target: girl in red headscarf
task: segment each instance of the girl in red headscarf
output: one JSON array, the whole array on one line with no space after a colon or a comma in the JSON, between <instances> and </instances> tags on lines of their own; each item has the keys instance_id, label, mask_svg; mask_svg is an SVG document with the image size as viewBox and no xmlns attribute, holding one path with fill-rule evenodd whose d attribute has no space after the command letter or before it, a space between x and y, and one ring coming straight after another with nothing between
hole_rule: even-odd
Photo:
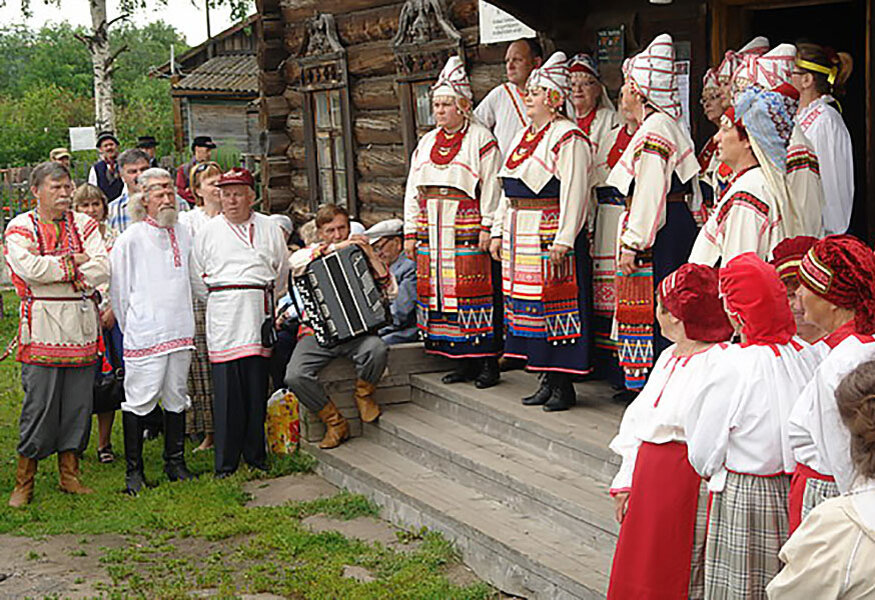
<instances>
[{"instance_id":1,"label":"girl in red headscarf","mask_svg":"<svg viewBox=\"0 0 875 600\"><path fill-rule=\"evenodd\" d=\"M816 324L827 333L822 342L828 352L795 406L790 419L790 439L797 465L791 488L790 503L791 531L797 527L810 510L824 500L849 489L854 477L849 450L849 435L838 414L834 395L841 378L861 363L875 358L875 289L875 257L870 249L858 239L848 235L833 235L818 241L802 259L799 269L799 296L805 312L805 319Z\"/></svg>"},{"instance_id":2,"label":"girl in red headscarf","mask_svg":"<svg viewBox=\"0 0 875 600\"><path fill-rule=\"evenodd\" d=\"M702 598L703 550L706 500L700 496L701 480L688 461L683 424L687 408L699 390L709 388L708 381L726 359L726 348L732 329L722 309L717 291L717 271L709 266L686 264L664 279L658 287L656 315L665 336L674 342L658 359L645 387L625 412L618 434L609 447L622 457L622 465L610 488L621 528L612 569L608 598L671 599Z\"/></svg>"},{"instance_id":3,"label":"girl in red headscarf","mask_svg":"<svg viewBox=\"0 0 875 600\"><path fill-rule=\"evenodd\" d=\"M787 419L794 402L814 371L814 361L807 344L795 336L796 326L785 291L774 268L752 253L745 253L731 260L720 271L720 290L726 312L740 337L740 342L717 368L723 375L713 374L716 384L696 396L696 401L689 407L685 428L690 462L701 477L708 479L712 496L708 522L705 561L705 598L756 600L766 598L765 587L782 566L777 555L788 534L787 495L794 464L786 430Z\"/></svg>"}]
</instances>

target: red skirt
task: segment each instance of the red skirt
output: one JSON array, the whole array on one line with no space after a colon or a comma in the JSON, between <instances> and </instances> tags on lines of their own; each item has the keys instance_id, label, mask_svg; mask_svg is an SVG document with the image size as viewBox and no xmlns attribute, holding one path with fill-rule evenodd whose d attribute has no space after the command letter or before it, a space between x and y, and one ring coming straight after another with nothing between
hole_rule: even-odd
<instances>
[{"instance_id":1,"label":"red skirt","mask_svg":"<svg viewBox=\"0 0 875 600\"><path fill-rule=\"evenodd\" d=\"M688 598L697 513L701 480L688 461L686 444L679 442L656 444L641 443L637 456L627 512L621 527L613 562L607 599L612 600L684 600Z\"/></svg>"},{"instance_id":2,"label":"red skirt","mask_svg":"<svg viewBox=\"0 0 875 600\"><path fill-rule=\"evenodd\" d=\"M789 532L791 535L801 523L803 506L803 499L808 479L818 479L824 481L835 481L832 476L824 475L801 463L798 463L791 479L790 490L788 499L789 519Z\"/></svg>"}]
</instances>

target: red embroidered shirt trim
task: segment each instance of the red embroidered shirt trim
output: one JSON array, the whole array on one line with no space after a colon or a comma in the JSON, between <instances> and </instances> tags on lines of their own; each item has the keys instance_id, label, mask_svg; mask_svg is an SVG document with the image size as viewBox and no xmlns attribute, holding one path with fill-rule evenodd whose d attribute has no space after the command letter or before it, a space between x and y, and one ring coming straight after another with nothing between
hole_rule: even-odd
<instances>
[{"instance_id":1,"label":"red embroidered shirt trim","mask_svg":"<svg viewBox=\"0 0 875 600\"><path fill-rule=\"evenodd\" d=\"M446 132L442 127L438 129L435 140L430 152L430 158L433 163L439 165L447 165L456 157L460 150L465 136L469 128L467 122L459 131L452 133Z\"/></svg>"},{"instance_id":2,"label":"red embroidered shirt trim","mask_svg":"<svg viewBox=\"0 0 875 600\"><path fill-rule=\"evenodd\" d=\"M153 218L146 216L143 221L153 227L166 230L168 234L173 255L174 268L178 268L182 266L180 251L174 227L164 227L158 224Z\"/></svg>"},{"instance_id":3,"label":"red embroidered shirt trim","mask_svg":"<svg viewBox=\"0 0 875 600\"><path fill-rule=\"evenodd\" d=\"M525 161L534 151L552 125L552 120L539 131L534 131L534 125L530 125L525 131L519 143L509 156L506 162L506 166L509 170L513 170Z\"/></svg>"}]
</instances>

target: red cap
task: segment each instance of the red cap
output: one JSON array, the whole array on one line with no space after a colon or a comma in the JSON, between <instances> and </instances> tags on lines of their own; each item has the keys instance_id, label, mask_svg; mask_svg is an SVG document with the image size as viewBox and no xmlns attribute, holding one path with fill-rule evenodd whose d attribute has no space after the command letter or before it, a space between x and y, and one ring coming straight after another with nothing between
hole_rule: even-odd
<instances>
[{"instance_id":1,"label":"red cap","mask_svg":"<svg viewBox=\"0 0 875 600\"><path fill-rule=\"evenodd\" d=\"M239 167L235 167L220 176L215 185L220 187L230 185L246 185L254 189L255 185L253 176L249 170Z\"/></svg>"},{"instance_id":2,"label":"red cap","mask_svg":"<svg viewBox=\"0 0 875 600\"><path fill-rule=\"evenodd\" d=\"M686 335L689 339L706 342L722 342L730 339L733 330L724 311L718 293L718 272L713 267L697 264L684 264L661 281L658 290L663 306L673 315L682 321Z\"/></svg>"},{"instance_id":3,"label":"red cap","mask_svg":"<svg viewBox=\"0 0 875 600\"><path fill-rule=\"evenodd\" d=\"M800 264L804 256L814 244L818 241L817 238L810 236L798 236L789 238L783 240L772 249L772 258L769 262L776 269L781 280L784 280L798 277Z\"/></svg>"},{"instance_id":4,"label":"red cap","mask_svg":"<svg viewBox=\"0 0 875 600\"><path fill-rule=\"evenodd\" d=\"M728 262L719 272L720 293L723 297L728 311L741 324L748 343L757 345L778 344L787 344L796 332L796 323L789 304L785 287L781 282L774 267L765 262L751 251L737 256Z\"/></svg>"},{"instance_id":5,"label":"red cap","mask_svg":"<svg viewBox=\"0 0 875 600\"><path fill-rule=\"evenodd\" d=\"M799 268L799 281L810 291L837 306L855 311L855 332L862 334L875 334L875 292L872 287L875 280L875 255L863 242L851 235L831 235L820 240L804 255Z\"/></svg>"}]
</instances>

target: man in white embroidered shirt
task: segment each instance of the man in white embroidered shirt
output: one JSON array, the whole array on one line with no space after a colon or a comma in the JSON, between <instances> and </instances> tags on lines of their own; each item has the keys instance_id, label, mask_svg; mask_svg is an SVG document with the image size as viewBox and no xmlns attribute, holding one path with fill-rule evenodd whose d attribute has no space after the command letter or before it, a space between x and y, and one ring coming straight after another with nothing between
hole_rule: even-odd
<instances>
[{"instance_id":1,"label":"man in white embroidered shirt","mask_svg":"<svg viewBox=\"0 0 875 600\"><path fill-rule=\"evenodd\" d=\"M495 136L502 156L506 159L508 154L512 149L511 144L516 133L529 124L524 102L525 88L528 78L533 69L541 65L543 53L539 42L534 39L519 39L509 44L505 56L506 73L508 81L492 89L474 110L474 114Z\"/></svg>"},{"instance_id":2,"label":"man in white embroidered shirt","mask_svg":"<svg viewBox=\"0 0 875 600\"><path fill-rule=\"evenodd\" d=\"M215 184L221 188L222 215L207 222L198 233L192 255L192 284L195 294L206 303L206 323L207 345L214 385L214 416L215 474L220 478L228 476L237 469L241 456L253 469L267 469L264 424L268 391L269 360L275 337L273 317L275 299L283 295L287 284L287 248L284 233L268 216L253 212L252 205L255 199L254 180L248 169L236 168L223 174Z\"/></svg>"},{"instance_id":3,"label":"man in white embroidered shirt","mask_svg":"<svg viewBox=\"0 0 875 600\"><path fill-rule=\"evenodd\" d=\"M124 336L125 399L122 405L126 465L126 489L129 494L137 494L145 484L142 455L143 433L143 418L156 407L160 397L164 410L164 469L169 481L192 479L184 460L185 411L188 407L187 383L194 333L189 267L192 240L187 228L177 223L178 212L173 181L169 173L161 168L149 168L139 176L140 193L131 197L129 207L132 223L117 240L110 255L111 277L110 294L113 308Z\"/></svg>"}]
</instances>

